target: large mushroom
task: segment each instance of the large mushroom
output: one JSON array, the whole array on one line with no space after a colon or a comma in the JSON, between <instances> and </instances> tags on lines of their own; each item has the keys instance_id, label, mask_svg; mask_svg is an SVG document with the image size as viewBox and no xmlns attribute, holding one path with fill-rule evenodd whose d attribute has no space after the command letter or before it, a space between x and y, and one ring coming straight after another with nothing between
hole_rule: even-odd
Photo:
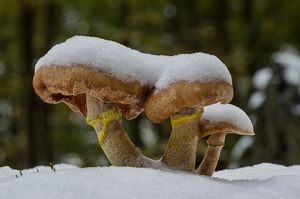
<instances>
[{"instance_id":1,"label":"large mushroom","mask_svg":"<svg viewBox=\"0 0 300 199\"><path fill-rule=\"evenodd\" d=\"M168 168L189 171L194 171L197 141L199 137L199 122L203 111L203 107L218 102L227 103L232 99L233 93L231 76L227 68L219 59L214 56L202 53L185 54L173 56L158 56L141 53L111 41L90 37L76 36L61 44L55 46L43 57L36 63L33 85L36 92L45 102L54 104L62 102L68 105L73 111L81 113L86 119L89 124L95 128L102 149L112 164L117 166L158 167L168 166ZM170 117L173 130L165 153L162 158L163 165L146 157L133 144L122 127L121 121L122 113L126 119L132 119L138 116L143 110L145 100L147 100L145 106L146 113L153 122L159 123Z\"/></svg>"},{"instance_id":2,"label":"large mushroom","mask_svg":"<svg viewBox=\"0 0 300 199\"><path fill-rule=\"evenodd\" d=\"M229 104L221 105L223 104L214 104L204 108L204 113L199 123L199 128L200 138L208 136L210 137L206 140L208 145L203 159L197 170L198 174L204 175L211 176L215 170L220 156L220 154L225 142L225 138L227 134L251 135L255 135L254 134L253 126L249 118L246 113L239 108L233 105Z\"/></svg>"},{"instance_id":3,"label":"large mushroom","mask_svg":"<svg viewBox=\"0 0 300 199\"><path fill-rule=\"evenodd\" d=\"M117 68L119 66L115 62L109 61L114 58L110 53L118 53L114 56L121 56L123 52L127 52L127 48L115 43L95 38L83 37L73 37L65 42L55 46L43 57L37 62L35 74L33 80L33 86L37 94L44 101L48 103L55 104L62 102L68 105L73 111L78 112L86 118L87 122L95 128L101 146L112 165L121 166L150 167L153 161L143 156L139 149L133 144L122 127L122 112L126 119L132 119L138 116L143 110L143 104L149 89L147 85L143 85L138 79L125 79L129 77L124 74L124 70ZM95 60L103 58L103 60L96 62Z\"/></svg>"},{"instance_id":4,"label":"large mushroom","mask_svg":"<svg viewBox=\"0 0 300 199\"><path fill-rule=\"evenodd\" d=\"M176 57L173 67L169 67L162 75L155 85L155 88L148 97L145 104L145 112L149 119L156 123L160 123L169 117L171 118L172 132L165 151L160 161L172 169L186 171L193 171L195 167L196 152L199 135L198 122L199 122L203 111L203 107L219 102L224 103L229 103L233 96L233 91L230 73L227 68L217 57L202 53L199 53L188 56ZM187 63L189 63L187 68Z\"/></svg>"}]
</instances>

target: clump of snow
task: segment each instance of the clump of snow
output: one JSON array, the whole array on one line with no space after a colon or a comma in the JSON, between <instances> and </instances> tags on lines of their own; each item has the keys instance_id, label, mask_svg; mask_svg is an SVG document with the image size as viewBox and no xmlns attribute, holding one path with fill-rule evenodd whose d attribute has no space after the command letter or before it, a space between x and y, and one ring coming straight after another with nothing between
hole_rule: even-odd
<instances>
[{"instance_id":1,"label":"clump of snow","mask_svg":"<svg viewBox=\"0 0 300 199\"><path fill-rule=\"evenodd\" d=\"M252 146L254 142L254 138L249 136L243 136L239 138L239 139L235 144L233 148L230 157L231 155L231 162L228 168L238 168L240 166L239 163L241 158L246 150Z\"/></svg>"},{"instance_id":2,"label":"clump of snow","mask_svg":"<svg viewBox=\"0 0 300 199\"><path fill-rule=\"evenodd\" d=\"M258 89L265 89L270 81L273 75L273 73L272 69L267 67L268 68L259 69L261 70L256 71L255 75L254 73L253 82L254 86Z\"/></svg>"},{"instance_id":3,"label":"clump of snow","mask_svg":"<svg viewBox=\"0 0 300 199\"><path fill-rule=\"evenodd\" d=\"M88 65L92 67L96 70L102 70L115 76L115 77L125 81L138 80L141 84L146 85L155 86L157 90L166 88L170 84L181 80L207 82L207 81L218 80L227 82L232 85L231 76L226 66L215 56L203 53L183 54L170 56L146 54L129 48L115 42L94 37L79 36L75 36L62 43L54 46L46 55L39 59L35 67L36 72L42 65L50 66L52 65L69 67L76 64Z\"/></svg>"},{"instance_id":4,"label":"clump of snow","mask_svg":"<svg viewBox=\"0 0 300 199\"><path fill-rule=\"evenodd\" d=\"M72 164L76 165L81 166L83 165L83 161L78 154L74 153L69 153L65 155L61 158L61 161L66 163L68 164Z\"/></svg>"},{"instance_id":5,"label":"clump of snow","mask_svg":"<svg viewBox=\"0 0 300 199\"><path fill-rule=\"evenodd\" d=\"M155 130L154 126L148 119L144 118L138 122L138 128L140 132L141 139L145 146L149 147L154 145L158 140L158 132Z\"/></svg>"},{"instance_id":6,"label":"clump of snow","mask_svg":"<svg viewBox=\"0 0 300 199\"><path fill-rule=\"evenodd\" d=\"M258 91L255 92L251 94L251 95L248 102L248 106L253 109L256 109L260 107L264 102L266 97L265 90L271 80L273 76L273 71L271 68L265 67L267 68L263 68L257 71L256 72L253 77L253 82L254 86Z\"/></svg>"},{"instance_id":7,"label":"clump of snow","mask_svg":"<svg viewBox=\"0 0 300 199\"><path fill-rule=\"evenodd\" d=\"M296 70L292 68L286 68L283 74L283 76L285 80L286 81L291 84L296 86L300 86L300 71Z\"/></svg>"},{"instance_id":8,"label":"clump of snow","mask_svg":"<svg viewBox=\"0 0 300 199\"><path fill-rule=\"evenodd\" d=\"M300 56L296 54L293 52L285 51L287 52L280 52L274 53L272 57L274 61L286 67L293 68L299 71L300 71Z\"/></svg>"},{"instance_id":9,"label":"clump of snow","mask_svg":"<svg viewBox=\"0 0 300 199\"><path fill-rule=\"evenodd\" d=\"M274 61L284 67L285 67L284 73L283 76L286 81L291 84L298 86L300 86L300 56L295 53L296 52L283 51L285 52L280 52L274 53L272 57Z\"/></svg>"},{"instance_id":10,"label":"clump of snow","mask_svg":"<svg viewBox=\"0 0 300 199\"><path fill-rule=\"evenodd\" d=\"M0 198L6 199L9 198L21 199L25 198L38 199L50 199L54 198L77 199L104 198L108 199L113 198L141 198L145 199L178 198L220 198L224 199L241 198L262 198L266 199L281 198L295 199L300 197L300 166L296 166L286 167L278 165L268 164L260 164L255 166L232 170L225 170L214 173L214 177L201 176L185 173L171 172L142 168L110 167L86 168L59 168L59 165L55 165L56 170L55 172L50 169L39 172L32 172L35 170L23 170L23 176L17 178L14 176L20 173L7 167L0 168Z\"/></svg>"},{"instance_id":11,"label":"clump of snow","mask_svg":"<svg viewBox=\"0 0 300 199\"><path fill-rule=\"evenodd\" d=\"M202 119L210 121L212 123L217 123L224 122L236 126L245 131L253 132L253 127L252 123L250 119L244 111L237 107L233 105L229 104L222 104L218 103L208 106L207 105L204 109L204 113L202 117Z\"/></svg>"},{"instance_id":12,"label":"clump of snow","mask_svg":"<svg viewBox=\"0 0 300 199\"><path fill-rule=\"evenodd\" d=\"M257 91L253 93L253 95L252 93L248 102L249 107L253 109L256 109L260 107L264 102L265 101L266 95L264 91Z\"/></svg>"},{"instance_id":13,"label":"clump of snow","mask_svg":"<svg viewBox=\"0 0 300 199\"><path fill-rule=\"evenodd\" d=\"M298 104L294 105L291 109L291 112L295 115L300 116L300 104Z\"/></svg>"}]
</instances>

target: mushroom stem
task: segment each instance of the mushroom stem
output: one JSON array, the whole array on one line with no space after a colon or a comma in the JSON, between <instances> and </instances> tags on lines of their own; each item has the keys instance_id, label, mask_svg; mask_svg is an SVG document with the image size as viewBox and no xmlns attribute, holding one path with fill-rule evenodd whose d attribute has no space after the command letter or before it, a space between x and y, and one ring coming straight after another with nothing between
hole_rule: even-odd
<instances>
[{"instance_id":1,"label":"mushroom stem","mask_svg":"<svg viewBox=\"0 0 300 199\"><path fill-rule=\"evenodd\" d=\"M221 152L222 149L224 145L226 133L220 133L218 134L214 134L209 137L207 141L208 146L207 147L204 157L201 163L198 168L198 171L200 175L212 176L216 168Z\"/></svg>"},{"instance_id":2,"label":"mushroom stem","mask_svg":"<svg viewBox=\"0 0 300 199\"><path fill-rule=\"evenodd\" d=\"M99 142L106 156L113 166L120 166L143 167L153 167L153 163L154 161L144 156L141 152L134 144L130 139L123 128L121 123L122 117L121 111L116 107L111 104L105 104L101 101L96 98L87 95L86 99L87 109L87 122L92 126L93 126L97 134Z\"/></svg>"},{"instance_id":3,"label":"mushroom stem","mask_svg":"<svg viewBox=\"0 0 300 199\"><path fill-rule=\"evenodd\" d=\"M170 137L164 154L162 158L161 162L165 164L172 169L184 171L193 171L195 168L195 164L197 144L199 136L198 135L199 130L198 123L204 109L194 108L185 108L171 116L172 132Z\"/></svg>"}]
</instances>

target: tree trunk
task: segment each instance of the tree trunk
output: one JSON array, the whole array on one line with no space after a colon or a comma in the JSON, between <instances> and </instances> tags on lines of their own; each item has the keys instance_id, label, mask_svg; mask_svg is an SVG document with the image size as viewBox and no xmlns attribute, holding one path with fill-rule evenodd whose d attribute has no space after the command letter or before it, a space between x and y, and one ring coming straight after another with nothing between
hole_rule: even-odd
<instances>
[{"instance_id":1,"label":"tree trunk","mask_svg":"<svg viewBox=\"0 0 300 199\"><path fill-rule=\"evenodd\" d=\"M24 111L26 123L25 131L27 135L27 143L28 163L28 167L32 167L36 165L38 161L37 156L37 145L36 132L34 126L34 114L36 110L35 105L35 101L34 92L32 86L33 68L32 70L33 56L33 47L32 43L33 37L34 10L28 3L24 2L23 3L20 13L20 20L19 18L20 26L21 50L22 56L23 61L24 59L24 73L23 73L25 81L24 82L27 92L24 97L24 104L20 104Z\"/></svg>"}]
</instances>

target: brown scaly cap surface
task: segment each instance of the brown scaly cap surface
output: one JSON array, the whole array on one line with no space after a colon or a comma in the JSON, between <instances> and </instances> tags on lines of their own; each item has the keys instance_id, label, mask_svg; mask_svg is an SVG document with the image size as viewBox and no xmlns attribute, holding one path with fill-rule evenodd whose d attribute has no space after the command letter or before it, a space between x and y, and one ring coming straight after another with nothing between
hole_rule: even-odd
<instances>
[{"instance_id":1,"label":"brown scaly cap surface","mask_svg":"<svg viewBox=\"0 0 300 199\"><path fill-rule=\"evenodd\" d=\"M173 114L185 107L192 107L198 105L207 106L218 102L225 103L229 103L233 96L233 90L232 85L226 82L222 81L217 82L211 81L207 83L193 82L184 81L180 81L170 85L169 87L164 90L158 91L154 90L149 96L146 101L145 106L145 112L150 120L156 123L160 123L162 122Z\"/></svg>"},{"instance_id":2,"label":"brown scaly cap surface","mask_svg":"<svg viewBox=\"0 0 300 199\"><path fill-rule=\"evenodd\" d=\"M112 103L121 109L126 119L132 119L138 116L143 110L144 101L148 92L148 87L144 87L137 81L125 82L117 79L102 71L94 69L85 65L75 65L73 66L41 66L36 72L33 79L33 86L38 96L44 101L48 103L55 104L62 102L68 105L72 110L80 113L85 116L87 112L86 105L86 94L93 96L105 102Z\"/></svg>"}]
</instances>

